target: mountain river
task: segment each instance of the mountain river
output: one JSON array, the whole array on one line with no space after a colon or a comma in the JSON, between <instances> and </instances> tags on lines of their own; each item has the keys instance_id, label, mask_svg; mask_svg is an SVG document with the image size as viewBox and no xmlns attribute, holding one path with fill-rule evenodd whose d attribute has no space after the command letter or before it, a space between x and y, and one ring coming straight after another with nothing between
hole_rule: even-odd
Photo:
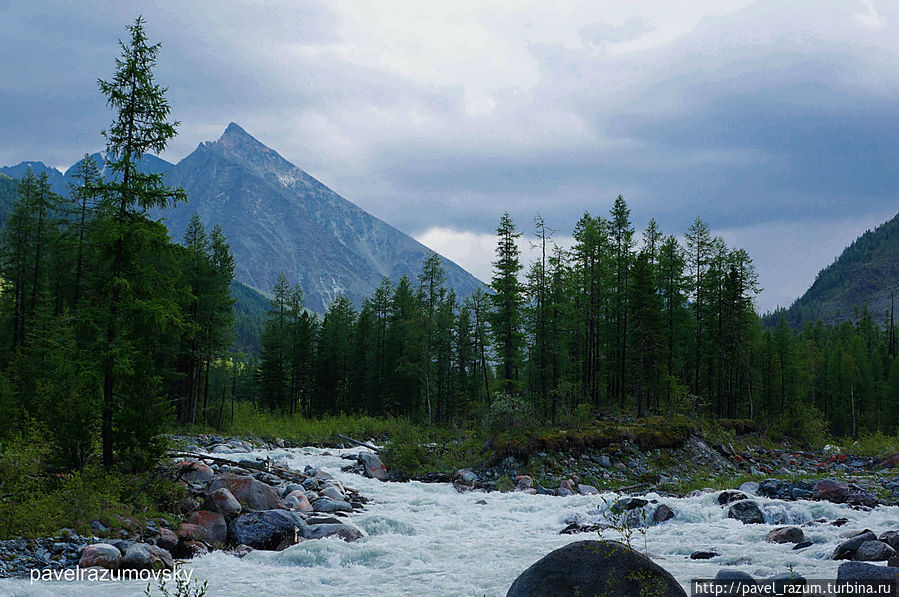
<instances>
[{"instance_id":1,"label":"mountain river","mask_svg":"<svg viewBox=\"0 0 899 597\"><path fill-rule=\"evenodd\" d=\"M551 551L573 541L598 538L596 532L562 536L558 533L573 519L588 524L607 520L608 507L618 495L561 497L497 492L459 494L450 484L385 483L340 471L347 461L338 456L358 449L324 451L315 447L251 452L249 457L268 456L279 464L302 471L307 464L324 469L371 500L363 512L351 514L347 519L365 531L368 536L350 544L336 538L306 541L280 552L254 551L242 559L218 552L184 563L197 579L209 581L208 597L306 596L310 597L430 595L435 596L503 596L522 570ZM878 533L899 528L899 507L879 507L869 513L826 502L785 502L755 497L765 512L766 524L746 525L727 517L727 510L717 504L715 492L699 496L677 499L648 494L645 499L657 499L675 509L676 518L630 535L631 545L648 554L689 590L690 578L712 578L720 567L730 567L761 578L792 570L808 578L835 578L838 562L827 559L847 530L868 528ZM143 596L144 582L32 582L28 579L0 579L0 595L55 597L78 596ZM814 524L802 528L813 546L796 552L790 544L766 544L764 537L776 524L800 524L823 518L829 521L842 517L850 520L846 525ZM710 549L720 554L712 560L690 561L692 551ZM603 531L602 538L621 539L619 532ZM248 454L231 454L227 458L244 459Z\"/></svg>"}]
</instances>

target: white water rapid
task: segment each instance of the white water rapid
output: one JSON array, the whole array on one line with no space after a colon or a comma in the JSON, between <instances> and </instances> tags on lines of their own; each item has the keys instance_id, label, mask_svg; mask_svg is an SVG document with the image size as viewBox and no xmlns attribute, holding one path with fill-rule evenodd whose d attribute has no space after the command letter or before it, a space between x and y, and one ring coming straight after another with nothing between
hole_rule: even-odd
<instances>
[{"instance_id":1,"label":"white water rapid","mask_svg":"<svg viewBox=\"0 0 899 597\"><path fill-rule=\"evenodd\" d=\"M573 541L597 538L597 534L559 535L572 517L589 524L603 521L607 508L600 496L557 497L519 493L458 493L450 484L386 483L339 471L347 462L338 456L354 450L331 450L327 456L316 448L250 452L249 457L267 455L280 464L302 471L307 464L324 469L371 500L363 512L351 514L348 520L364 530L367 536L350 544L336 538L305 541L282 552L254 552L241 559L218 552L185 563L199 579L209 581L208 597L353 596L503 596L522 570L551 551ZM899 507L879 507L868 513L825 502L784 502L755 497L764 510L767 524L746 525L727 517L726 509L717 504L715 492L697 497L678 499L644 496L669 505L677 513L674 519L632 535L630 543L674 575L688 592L691 578L712 578L721 567L741 570L761 579L792 570L808 578L835 578L838 563L828 559L845 530L869 528L877 533L899 528ZM46 597L143 595L144 583L58 582L30 583L28 579L0 579L0 595ZM822 518L832 520L842 517L850 521L842 528L820 523L802 528L812 547L793 552L792 545L766 543L764 537L776 524L800 524ZM693 551L711 549L721 554L710 561L693 561L688 558ZM613 531L604 531L603 538L621 538ZM609 493L604 497L609 505L619 496ZM247 458L247 454L232 454L229 459Z\"/></svg>"}]
</instances>

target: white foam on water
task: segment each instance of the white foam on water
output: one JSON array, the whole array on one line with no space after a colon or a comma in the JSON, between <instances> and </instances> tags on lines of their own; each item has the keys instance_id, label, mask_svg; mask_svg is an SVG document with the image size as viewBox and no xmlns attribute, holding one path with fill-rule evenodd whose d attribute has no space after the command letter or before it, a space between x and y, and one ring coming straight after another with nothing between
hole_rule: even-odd
<instances>
[{"instance_id":1,"label":"white foam on water","mask_svg":"<svg viewBox=\"0 0 899 597\"><path fill-rule=\"evenodd\" d=\"M346 517L368 534L353 544L334 538L303 542L282 552L253 552L241 560L218 551L185 563L200 580L209 580L209 596L253 597L287 595L322 596L502 596L521 571L551 551L573 541L598 538L598 534L559 535L570 519L586 524L607 522L617 494L560 497L514 493L459 493L448 484L386 483L339 471L348 462L339 456L359 450L325 450L307 448L227 455L233 460L264 455L299 471L309 464L327 471L371 500L363 511ZM877 532L899 529L899 507L879 507L868 513L825 502L785 502L754 497L764 511L766 524L746 525L727 517L727 509L718 505L715 492L695 497L676 499L650 494L643 497L669 505L676 513L675 519L630 534L631 546L648 554L686 587L693 578L712 578L721 567L740 570L760 578L791 570L808 578L834 578L839 563L828 559L845 530L867 528ZM28 580L0 580L0 596L142 596L145 585L138 583L45 583L30 585ZM832 520L842 517L850 521L842 527L816 523L802 528L814 546L795 552L790 544L770 544L763 540L772 527L784 524L799 525L822 518ZM720 555L711 560L695 561L688 557L695 550L713 550ZM619 532L602 531L602 538L621 539ZM649 518L655 505L645 507Z\"/></svg>"}]
</instances>

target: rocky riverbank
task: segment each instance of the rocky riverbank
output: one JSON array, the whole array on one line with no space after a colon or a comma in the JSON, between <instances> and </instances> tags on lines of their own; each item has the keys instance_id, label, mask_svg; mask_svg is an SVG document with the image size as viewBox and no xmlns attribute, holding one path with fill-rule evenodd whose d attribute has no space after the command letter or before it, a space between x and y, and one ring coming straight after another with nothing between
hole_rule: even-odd
<instances>
[{"instance_id":1,"label":"rocky riverbank","mask_svg":"<svg viewBox=\"0 0 899 597\"><path fill-rule=\"evenodd\" d=\"M752 448L739 452L727 445L708 442L697 436L691 436L678 447L641 450L636 442L624 441L603 449L549 453L539 452L525 457L510 455L496 462L487 461L481 466L457 470L453 475L436 473L419 476L419 480L452 482L459 491L483 490L518 491L557 495L588 494L609 490L683 496L709 483L717 488L734 487L734 480L753 479L759 486L760 495L787 500L832 498L838 503L871 507L877 504L898 504L899 498L899 460L896 456L875 458L854 456L833 449L817 452L764 448ZM827 477L839 478L839 483L828 493L824 485L819 488L826 497L816 496L814 487L818 480Z\"/></svg>"},{"instance_id":2,"label":"rocky riverbank","mask_svg":"<svg viewBox=\"0 0 899 597\"><path fill-rule=\"evenodd\" d=\"M65 568L83 566L169 568L178 560L218 550L240 557L254 550L279 550L300 542L334 536L350 543L365 534L346 517L365 508L367 498L325 472L310 466L300 471L279 467L277 450L299 447L283 440L194 436L172 438L180 448L167 463L168 474L185 488L187 495L172 518L152 520L137 528L125 525L107 528L95 521L92 536L79 536L65 529L53 538L0 542L0 576L20 576L35 568ZM799 534L760 500L821 500L863 509L896 503L899 487L895 458L861 458L833 450L813 452L766 448L738 450L693 436L673 447L641 449L639 442L625 440L600 448L487 457L482 465L450 473L438 472L422 476L421 480L450 482L461 492L507 491L564 496L601 494L609 490L637 494L654 493L653 498L631 497L616 501L610 511L622 516L624 526L660 525L678 516L677 507L665 496L703 495L713 489L679 491L677 486L713 474L728 491L716 493L722 509L745 524L763 522L784 527L771 541L803 549L806 538L794 541ZM361 447L357 453L342 451L346 470L384 481L393 475L377 455ZM862 548L857 559L885 556L884 562L895 556L891 528L883 528L859 543L878 542ZM622 520L600 524L571 518L558 530L567 534L621 526ZM696 557L715 557L714 546L697 546ZM275 451L274 455L247 457L253 451ZM823 520L808 524L839 525L839 520ZM291 465L302 468L302 449ZM743 479L756 475L759 479L740 484Z\"/></svg>"},{"instance_id":3,"label":"rocky riverbank","mask_svg":"<svg viewBox=\"0 0 899 597\"><path fill-rule=\"evenodd\" d=\"M185 446L167 465L168 474L186 488L188 496L179 506L182 522L174 525L167 519L150 520L140 528L108 528L97 520L92 523L93 537L80 536L67 529L62 529L56 538L18 539L0 542L0 577L25 576L30 570L99 567L110 569L173 569L176 559L188 559L221 548L241 558L254 549L281 550L302 541L334 536L352 542L365 535L362 530L345 520L348 514L362 510L367 500L355 490L344 485L325 471L308 466L303 471L289 470L263 458L248 460L231 459L228 455L260 449L269 450L286 446L285 442L201 436L180 439ZM360 473L376 478L385 478L386 470L374 454L367 452L360 455L356 464Z\"/></svg>"}]
</instances>

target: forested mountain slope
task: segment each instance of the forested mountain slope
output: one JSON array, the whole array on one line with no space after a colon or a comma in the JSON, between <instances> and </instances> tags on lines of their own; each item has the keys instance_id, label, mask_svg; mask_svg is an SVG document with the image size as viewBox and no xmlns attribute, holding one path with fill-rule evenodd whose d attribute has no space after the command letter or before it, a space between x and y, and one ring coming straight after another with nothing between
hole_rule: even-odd
<instances>
[{"instance_id":1,"label":"forested mountain slope","mask_svg":"<svg viewBox=\"0 0 899 597\"><path fill-rule=\"evenodd\" d=\"M814 283L785 313L788 322L795 326L819 320L833 324L854 317L854 308L866 306L876 321L882 322L890 309L892 295L899 294L899 222L899 213L897 216L860 236L830 265L819 272ZM769 317L769 322L775 323L780 314L776 313Z\"/></svg>"}]
</instances>

